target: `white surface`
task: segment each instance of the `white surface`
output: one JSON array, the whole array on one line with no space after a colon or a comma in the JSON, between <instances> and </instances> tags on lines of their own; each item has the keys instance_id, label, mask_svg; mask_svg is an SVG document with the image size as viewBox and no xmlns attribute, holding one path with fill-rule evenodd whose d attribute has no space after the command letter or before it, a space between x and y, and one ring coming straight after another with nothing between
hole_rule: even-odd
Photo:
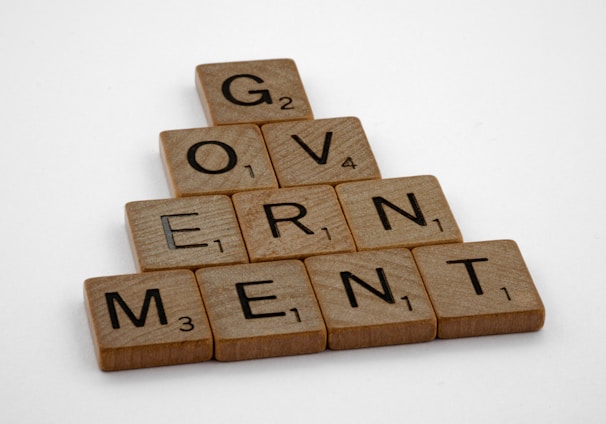
<instances>
[{"instance_id":1,"label":"white surface","mask_svg":"<svg viewBox=\"0 0 606 424\"><path fill-rule=\"evenodd\" d=\"M606 372L603 329L606 301L605 250L606 34L606 3L601 1L413 2L379 1L103 1L7 1L0 2L0 128L2 303L0 310L0 421L4 423L213 422L481 422L601 422L605 415ZM546 327L537 333L467 339L224 364L217 362L113 373L98 371L83 305L82 286L85 278L135 272L123 222L123 205L129 201L169 197L158 151L159 131L207 125L194 88L194 68L199 63L290 57L297 63L316 118L356 115L361 119L385 178L434 173L441 183L467 242L511 237L518 242L547 309Z\"/></svg>"}]
</instances>

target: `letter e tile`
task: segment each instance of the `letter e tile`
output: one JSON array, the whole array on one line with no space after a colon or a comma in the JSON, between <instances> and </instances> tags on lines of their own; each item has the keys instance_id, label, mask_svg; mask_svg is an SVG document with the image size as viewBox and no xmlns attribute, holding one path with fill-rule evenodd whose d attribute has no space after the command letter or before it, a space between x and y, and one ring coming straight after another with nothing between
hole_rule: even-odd
<instances>
[{"instance_id":1,"label":"letter e tile","mask_svg":"<svg viewBox=\"0 0 606 424\"><path fill-rule=\"evenodd\" d=\"M207 266L248 262L248 257L230 198L224 195L204 196L131 202L126 205L126 221L133 251L138 269L142 272L182 268L194 269Z\"/></svg>"},{"instance_id":2,"label":"letter e tile","mask_svg":"<svg viewBox=\"0 0 606 424\"><path fill-rule=\"evenodd\" d=\"M222 361L231 361L321 352L326 347L326 329L303 263L297 260L287 260L268 263L261 263L204 268L196 272L201 294L206 307L215 342L215 359Z\"/></svg>"},{"instance_id":3,"label":"letter e tile","mask_svg":"<svg viewBox=\"0 0 606 424\"><path fill-rule=\"evenodd\" d=\"M419 273L409 250L401 248L309 257L304 261L306 266L326 323L328 334L328 348L333 349L347 349L430 341L434 339L436 334L436 318Z\"/></svg>"},{"instance_id":4,"label":"letter e tile","mask_svg":"<svg viewBox=\"0 0 606 424\"><path fill-rule=\"evenodd\" d=\"M176 270L103 277L87 279L84 284L85 302L99 366L102 370L109 371L199 362L211 359L213 354L213 338L193 272L186 270Z\"/></svg>"},{"instance_id":5,"label":"letter e tile","mask_svg":"<svg viewBox=\"0 0 606 424\"><path fill-rule=\"evenodd\" d=\"M438 319L438 338L451 338L531 331L539 330L544 325L545 309L518 247L516 243L510 240L491 241L417 247L412 251Z\"/></svg>"},{"instance_id":6,"label":"letter e tile","mask_svg":"<svg viewBox=\"0 0 606 424\"><path fill-rule=\"evenodd\" d=\"M208 64L196 66L196 86L208 121L211 126L244 123L260 124L274 122L307 119L313 119L311 108L295 63L290 59L267 60Z\"/></svg>"}]
</instances>

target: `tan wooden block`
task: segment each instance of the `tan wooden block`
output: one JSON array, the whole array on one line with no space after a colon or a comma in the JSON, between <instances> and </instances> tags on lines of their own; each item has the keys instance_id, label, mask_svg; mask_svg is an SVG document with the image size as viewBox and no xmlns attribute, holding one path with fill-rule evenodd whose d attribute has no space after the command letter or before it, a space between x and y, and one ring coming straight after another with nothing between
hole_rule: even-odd
<instances>
[{"instance_id":1,"label":"tan wooden block","mask_svg":"<svg viewBox=\"0 0 606 424\"><path fill-rule=\"evenodd\" d=\"M326 329L303 263L295 260L273 262L205 268L197 271L196 275L214 336L215 346L215 359L222 361L231 361L321 352L326 346Z\"/></svg>"},{"instance_id":2,"label":"tan wooden block","mask_svg":"<svg viewBox=\"0 0 606 424\"><path fill-rule=\"evenodd\" d=\"M213 126L242 123L251 123L258 124L292 120L313 119L313 114L298 71L295 62L290 59L265 60L207 64L196 66L196 87L209 124Z\"/></svg>"},{"instance_id":3,"label":"tan wooden block","mask_svg":"<svg viewBox=\"0 0 606 424\"><path fill-rule=\"evenodd\" d=\"M431 341L435 338L437 321L430 302L410 251L401 248L310 257L304 260L324 318L328 333L328 348L333 349L348 349Z\"/></svg>"},{"instance_id":4,"label":"tan wooden block","mask_svg":"<svg viewBox=\"0 0 606 424\"><path fill-rule=\"evenodd\" d=\"M166 131L160 133L160 147L161 155L172 193L175 197L194 196L209 194L232 194L238 191L277 188L278 184L273 169L261 132L256 125L231 125L227 126Z\"/></svg>"},{"instance_id":5,"label":"tan wooden block","mask_svg":"<svg viewBox=\"0 0 606 424\"><path fill-rule=\"evenodd\" d=\"M280 185L284 187L318 184L336 184L346 182L381 178L381 174L363 128L358 118L352 117L344 117L306 121L295 121L269 124L263 125L262 130Z\"/></svg>"},{"instance_id":6,"label":"tan wooden block","mask_svg":"<svg viewBox=\"0 0 606 424\"><path fill-rule=\"evenodd\" d=\"M211 359L213 354L213 340L211 331L193 272L186 270L178 270L92 278L86 280L84 284L85 302L99 366L102 370L109 371L199 362Z\"/></svg>"},{"instance_id":7,"label":"tan wooden block","mask_svg":"<svg viewBox=\"0 0 606 424\"><path fill-rule=\"evenodd\" d=\"M206 266L248 262L248 257L230 198L223 195L204 196L131 202L126 205L126 222L137 267L142 272L158 270L183 268L194 269Z\"/></svg>"},{"instance_id":8,"label":"tan wooden block","mask_svg":"<svg viewBox=\"0 0 606 424\"><path fill-rule=\"evenodd\" d=\"M412 250L438 319L438 338L451 338L531 331L539 330L544 325L545 309L518 247L516 243L510 240L491 241L418 247Z\"/></svg>"},{"instance_id":9,"label":"tan wooden block","mask_svg":"<svg viewBox=\"0 0 606 424\"><path fill-rule=\"evenodd\" d=\"M326 185L234 193L232 198L251 262L285 259L304 258L312 255L355 251L355 246L333 188Z\"/></svg>"},{"instance_id":10,"label":"tan wooden block","mask_svg":"<svg viewBox=\"0 0 606 424\"><path fill-rule=\"evenodd\" d=\"M463 241L460 231L437 179L432 176L407 177L346 183L338 185L336 191L357 246L358 250L366 250L396 247L410 248L423 245L459 242Z\"/></svg>"}]
</instances>

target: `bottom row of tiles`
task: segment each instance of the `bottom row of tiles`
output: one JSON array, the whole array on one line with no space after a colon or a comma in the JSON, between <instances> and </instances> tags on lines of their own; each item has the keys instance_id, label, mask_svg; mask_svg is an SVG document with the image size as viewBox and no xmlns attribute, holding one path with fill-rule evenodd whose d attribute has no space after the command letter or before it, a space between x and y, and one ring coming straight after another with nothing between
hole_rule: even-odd
<instances>
[{"instance_id":1,"label":"bottom row of tiles","mask_svg":"<svg viewBox=\"0 0 606 424\"><path fill-rule=\"evenodd\" d=\"M543 326L545 313L544 307L516 243L509 240L424 246L411 250L400 248L310 257L305 259L221 266L198 269L195 273L188 270L162 271L87 279L84 284L85 299L99 366L103 370L118 370L216 360L230 361L320 352L326 349L349 349L430 341L437 337L452 338L539 330Z\"/></svg>"}]
</instances>

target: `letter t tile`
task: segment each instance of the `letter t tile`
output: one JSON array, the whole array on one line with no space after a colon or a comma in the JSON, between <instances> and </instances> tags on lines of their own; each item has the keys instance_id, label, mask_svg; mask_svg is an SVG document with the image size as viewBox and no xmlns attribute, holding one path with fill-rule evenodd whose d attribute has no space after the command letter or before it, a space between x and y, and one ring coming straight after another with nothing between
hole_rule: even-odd
<instances>
[{"instance_id":1,"label":"letter t tile","mask_svg":"<svg viewBox=\"0 0 606 424\"><path fill-rule=\"evenodd\" d=\"M458 243L418 247L412 251L438 319L438 338L452 338L531 331L539 330L544 325L545 309L517 245L513 240L498 240L469 243Z\"/></svg>"}]
</instances>

